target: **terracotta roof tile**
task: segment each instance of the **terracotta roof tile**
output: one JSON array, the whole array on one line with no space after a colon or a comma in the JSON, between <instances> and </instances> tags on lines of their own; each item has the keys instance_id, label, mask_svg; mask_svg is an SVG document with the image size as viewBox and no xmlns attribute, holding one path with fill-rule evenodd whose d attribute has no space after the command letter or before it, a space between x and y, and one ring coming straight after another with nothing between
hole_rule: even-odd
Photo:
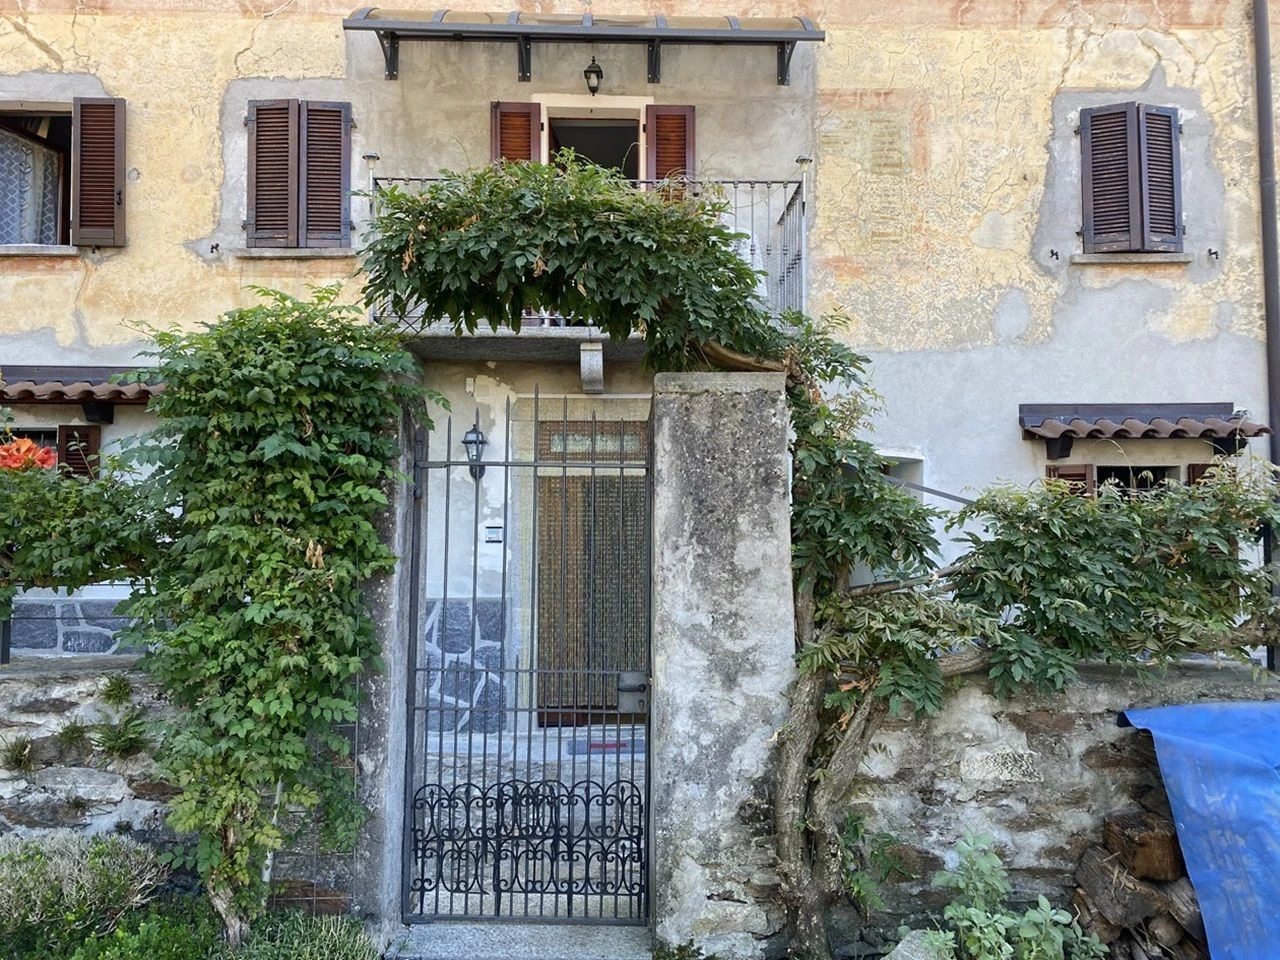
<instances>
[{"instance_id":1,"label":"terracotta roof tile","mask_svg":"<svg viewBox=\"0 0 1280 960\"><path fill-rule=\"evenodd\" d=\"M99 367L66 367L7 365L0 368L0 403L73 403L104 402L118 404L142 404L162 390L164 385L158 383L112 382L112 377L129 372L129 368Z\"/></svg>"},{"instance_id":2,"label":"terracotta roof tile","mask_svg":"<svg viewBox=\"0 0 1280 960\"><path fill-rule=\"evenodd\" d=\"M1272 434L1268 426L1250 420L1228 403L1190 403L1186 404L1115 405L1109 404L1081 405L1052 404L1019 406L1019 421L1026 437L1054 440L1061 438L1225 439L1248 438Z\"/></svg>"}]
</instances>

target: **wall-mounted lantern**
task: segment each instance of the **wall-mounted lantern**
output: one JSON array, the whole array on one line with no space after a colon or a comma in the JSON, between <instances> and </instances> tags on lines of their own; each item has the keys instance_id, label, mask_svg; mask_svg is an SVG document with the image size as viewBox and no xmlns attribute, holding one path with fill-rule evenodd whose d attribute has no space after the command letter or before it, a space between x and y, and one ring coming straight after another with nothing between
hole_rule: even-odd
<instances>
[{"instance_id":1,"label":"wall-mounted lantern","mask_svg":"<svg viewBox=\"0 0 1280 960\"><path fill-rule=\"evenodd\" d=\"M595 57L593 56L589 65L584 69L583 74L589 91L592 96L596 95L600 87L604 75L604 71L598 64Z\"/></svg>"},{"instance_id":2,"label":"wall-mounted lantern","mask_svg":"<svg viewBox=\"0 0 1280 960\"><path fill-rule=\"evenodd\" d=\"M474 424L465 434L462 441L467 457L469 473L473 479L478 480L484 475L485 468L481 462L483 448L488 444L483 432Z\"/></svg>"}]
</instances>

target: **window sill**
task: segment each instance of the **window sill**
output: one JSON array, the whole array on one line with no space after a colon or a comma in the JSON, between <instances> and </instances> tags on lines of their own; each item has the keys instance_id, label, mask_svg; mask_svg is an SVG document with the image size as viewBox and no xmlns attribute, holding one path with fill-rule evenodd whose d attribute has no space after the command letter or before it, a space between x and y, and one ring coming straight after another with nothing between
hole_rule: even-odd
<instances>
[{"instance_id":1,"label":"window sill","mask_svg":"<svg viewBox=\"0 0 1280 960\"><path fill-rule=\"evenodd\" d=\"M1069 262L1074 265L1167 264L1188 264L1194 262L1194 255L1189 253L1156 253L1119 252L1111 253L1072 254Z\"/></svg>"},{"instance_id":2,"label":"window sill","mask_svg":"<svg viewBox=\"0 0 1280 960\"><path fill-rule=\"evenodd\" d=\"M0 244L0 257L75 257L80 255L81 251L79 247L71 245L15 244Z\"/></svg>"},{"instance_id":3,"label":"window sill","mask_svg":"<svg viewBox=\"0 0 1280 960\"><path fill-rule=\"evenodd\" d=\"M237 248L232 251L234 256L241 259L286 260L321 259L339 259L352 258L356 256L355 248L345 247L285 248L283 247L258 247L254 248Z\"/></svg>"}]
</instances>

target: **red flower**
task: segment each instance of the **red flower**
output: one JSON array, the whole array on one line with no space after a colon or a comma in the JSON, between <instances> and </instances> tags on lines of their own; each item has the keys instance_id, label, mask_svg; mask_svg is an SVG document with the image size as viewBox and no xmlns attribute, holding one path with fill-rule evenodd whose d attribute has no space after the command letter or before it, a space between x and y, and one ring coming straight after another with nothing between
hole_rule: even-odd
<instances>
[{"instance_id":1,"label":"red flower","mask_svg":"<svg viewBox=\"0 0 1280 960\"><path fill-rule=\"evenodd\" d=\"M55 451L49 448L41 447L29 438L20 438L0 445L0 469L19 470L34 468L48 469L56 466L57 458Z\"/></svg>"}]
</instances>

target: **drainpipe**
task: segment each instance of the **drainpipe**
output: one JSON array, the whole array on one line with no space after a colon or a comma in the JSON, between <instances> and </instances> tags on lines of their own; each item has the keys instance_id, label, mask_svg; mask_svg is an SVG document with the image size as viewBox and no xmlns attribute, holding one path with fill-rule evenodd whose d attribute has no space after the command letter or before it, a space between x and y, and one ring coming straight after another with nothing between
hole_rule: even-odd
<instances>
[{"instance_id":1,"label":"drainpipe","mask_svg":"<svg viewBox=\"0 0 1280 960\"><path fill-rule=\"evenodd\" d=\"M1258 136L1260 205L1264 289L1264 309L1267 365L1268 423L1274 431L1280 431L1280 265L1278 261L1276 188L1275 132L1268 0L1253 0L1253 28ZM1273 431L1269 445L1271 463L1280 467L1280 435ZM1274 532L1270 532L1264 541L1265 559L1269 564L1272 559ZM1267 647L1267 665L1272 671L1277 668L1276 647Z\"/></svg>"}]
</instances>

